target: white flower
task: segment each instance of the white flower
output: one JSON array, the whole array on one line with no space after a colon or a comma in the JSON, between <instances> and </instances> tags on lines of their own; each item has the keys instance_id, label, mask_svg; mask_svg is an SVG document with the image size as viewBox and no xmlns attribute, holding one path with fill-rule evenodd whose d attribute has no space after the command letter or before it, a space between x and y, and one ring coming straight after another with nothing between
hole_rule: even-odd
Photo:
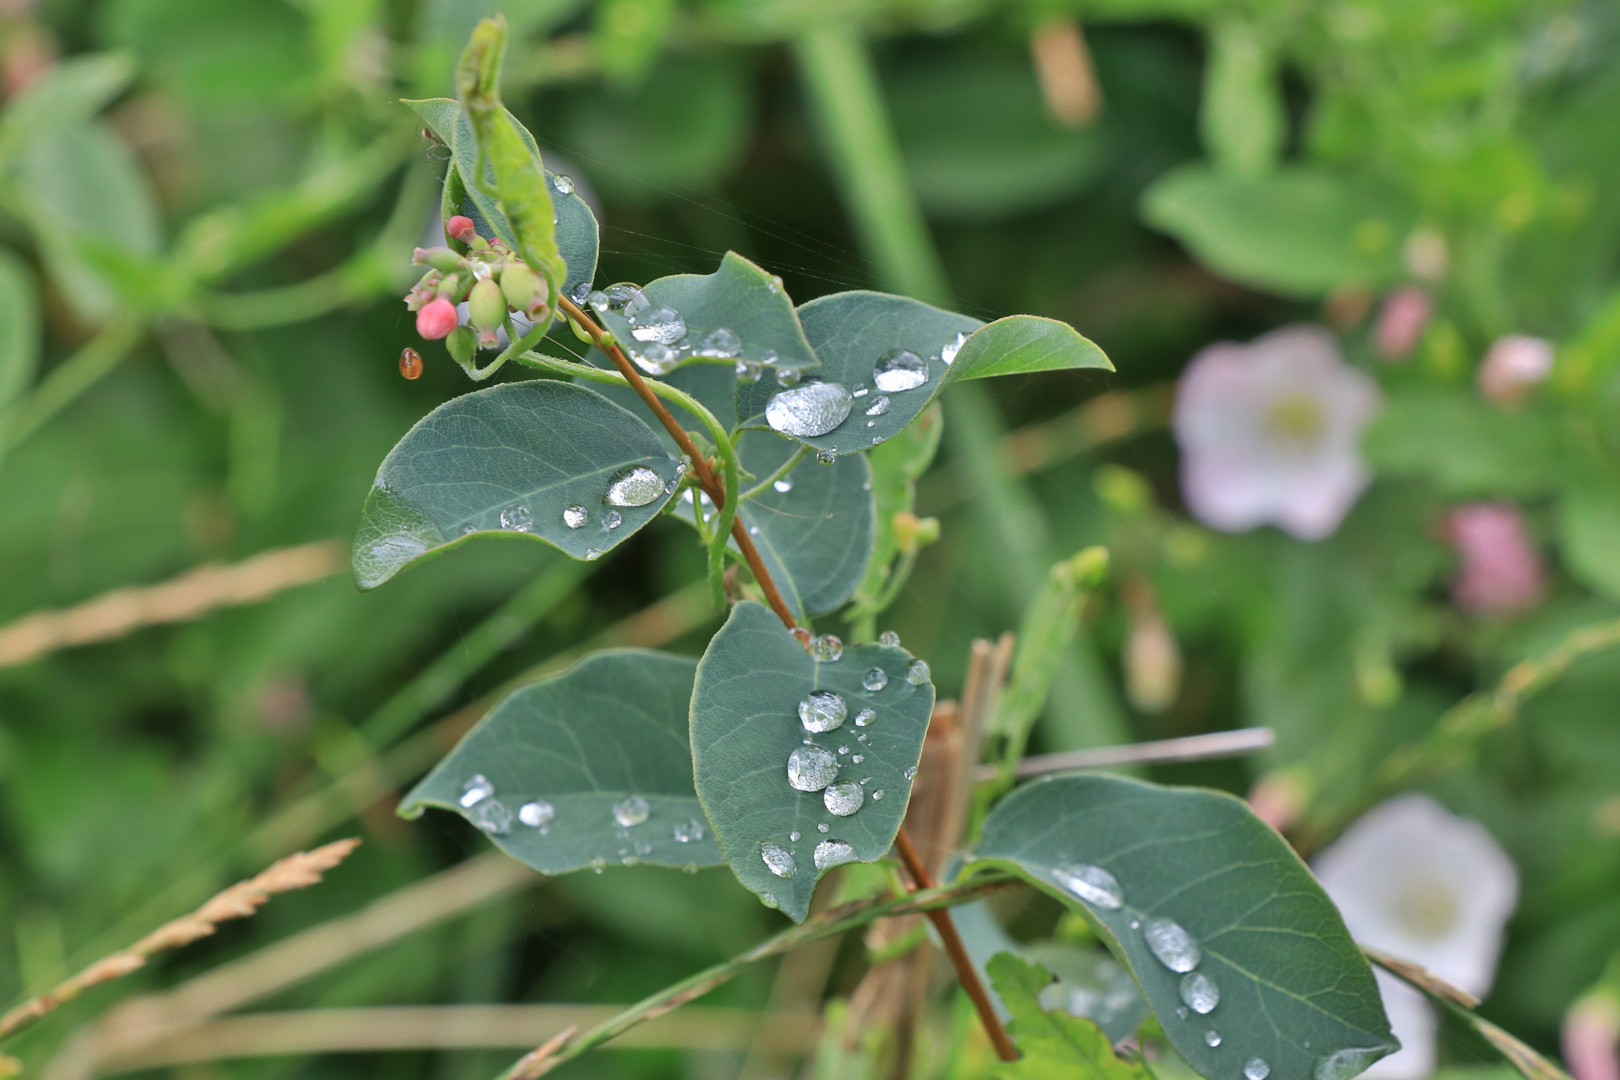
<instances>
[{"instance_id":1,"label":"white flower","mask_svg":"<svg viewBox=\"0 0 1620 1080\"><path fill-rule=\"evenodd\" d=\"M1195 355L1180 382L1172 429L1182 452L1182 488L1189 507L1201 521L1234 532L1273 522L1300 539L1316 540L1332 534L1371 478L1358 450L1361 437L1382 400L1374 380L1344 363L1334 337L1322 327L1301 325L1281 328L1247 345L1218 342Z\"/></svg>"},{"instance_id":2,"label":"white flower","mask_svg":"<svg viewBox=\"0 0 1620 1080\"><path fill-rule=\"evenodd\" d=\"M1493 981L1504 925L1516 903L1519 877L1511 859L1481 825L1455 816L1426 795L1408 794L1386 801L1362 816L1313 861L1313 871L1339 908L1356 942L1416 963L1472 993L1483 996ZM1376 1063L1366 1076L1402 1079L1428 1076L1434 1071L1437 1018L1431 1006L1417 991L1379 971L1379 984L1401 1051Z\"/></svg>"}]
</instances>

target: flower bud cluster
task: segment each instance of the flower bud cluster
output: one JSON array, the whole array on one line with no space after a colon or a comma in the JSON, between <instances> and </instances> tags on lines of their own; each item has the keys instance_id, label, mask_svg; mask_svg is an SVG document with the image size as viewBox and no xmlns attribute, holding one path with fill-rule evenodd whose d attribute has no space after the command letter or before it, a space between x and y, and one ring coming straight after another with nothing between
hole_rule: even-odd
<instances>
[{"instance_id":1,"label":"flower bud cluster","mask_svg":"<svg viewBox=\"0 0 1620 1080\"><path fill-rule=\"evenodd\" d=\"M471 218L458 215L447 220L445 230L450 239L467 247L465 255L449 247L416 248L412 264L430 267L404 299L408 309L417 313L417 331L425 340L445 339L458 329L457 305L466 301L471 325L478 347L493 348L510 312L520 312L532 322L542 322L550 313L547 282L515 255L499 236L487 240L477 234Z\"/></svg>"}]
</instances>

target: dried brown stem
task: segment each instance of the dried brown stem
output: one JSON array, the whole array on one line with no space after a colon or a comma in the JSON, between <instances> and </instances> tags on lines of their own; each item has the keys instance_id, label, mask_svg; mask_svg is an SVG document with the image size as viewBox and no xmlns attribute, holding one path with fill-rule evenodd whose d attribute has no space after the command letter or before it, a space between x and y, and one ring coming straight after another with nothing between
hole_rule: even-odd
<instances>
[{"instance_id":1,"label":"dried brown stem","mask_svg":"<svg viewBox=\"0 0 1620 1080\"><path fill-rule=\"evenodd\" d=\"M1001 1022L955 928L948 911L944 909L930 909L925 913L935 927L964 989L974 1005L1000 1059L1004 1061L1016 1061L1019 1055ZM903 863L918 889L934 888L933 879L903 828L897 834L895 845Z\"/></svg>"},{"instance_id":2,"label":"dried brown stem","mask_svg":"<svg viewBox=\"0 0 1620 1080\"><path fill-rule=\"evenodd\" d=\"M600 326L567 297L559 297L559 305L566 315L582 328L600 351L607 355L635 393L639 396L669 433L683 453L692 461L700 485L714 503L717 510L724 508L727 495L725 488L688 434L649 387L634 366ZM740 551L773 610L790 630L797 624L784 599L764 565L740 517L734 517L731 531Z\"/></svg>"},{"instance_id":3,"label":"dried brown stem","mask_svg":"<svg viewBox=\"0 0 1620 1080\"><path fill-rule=\"evenodd\" d=\"M0 1019L0 1040L28 1027L88 989L138 971L154 953L177 948L214 933L219 923L252 915L275 894L304 888L319 882L325 872L339 864L361 841L351 838L283 858L258 875L221 891L192 913L166 923L131 946L95 962L46 993L20 1004Z\"/></svg>"}]
</instances>

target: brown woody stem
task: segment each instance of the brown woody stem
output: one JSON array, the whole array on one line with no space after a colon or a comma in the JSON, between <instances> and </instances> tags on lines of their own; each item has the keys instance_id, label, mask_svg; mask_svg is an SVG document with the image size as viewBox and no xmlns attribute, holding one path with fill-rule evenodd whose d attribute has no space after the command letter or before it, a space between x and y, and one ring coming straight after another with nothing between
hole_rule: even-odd
<instances>
[{"instance_id":1,"label":"brown woody stem","mask_svg":"<svg viewBox=\"0 0 1620 1080\"><path fill-rule=\"evenodd\" d=\"M635 367L599 325L568 297L559 296L558 301L563 312L589 335L597 348L605 354L669 433L683 453L692 461L700 486L719 510L725 506L727 493L710 466L688 434L649 387ZM773 610L790 630L797 625L792 613L765 567L740 517L734 517L731 531L740 551Z\"/></svg>"}]
</instances>

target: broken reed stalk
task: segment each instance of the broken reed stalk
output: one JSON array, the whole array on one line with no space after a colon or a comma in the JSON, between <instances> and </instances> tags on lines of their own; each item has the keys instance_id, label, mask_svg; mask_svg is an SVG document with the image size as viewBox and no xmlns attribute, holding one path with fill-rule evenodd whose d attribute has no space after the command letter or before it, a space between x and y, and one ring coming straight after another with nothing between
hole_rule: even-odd
<instances>
[{"instance_id":1,"label":"broken reed stalk","mask_svg":"<svg viewBox=\"0 0 1620 1080\"><path fill-rule=\"evenodd\" d=\"M18 1033L90 988L126 976L142 967L153 954L181 947L213 933L221 922L251 916L275 894L306 888L321 881L324 873L341 863L360 843L359 838L350 838L283 858L256 876L226 888L191 913L166 923L128 947L93 963L48 992L25 1001L0 1018L0 1041Z\"/></svg>"}]
</instances>

